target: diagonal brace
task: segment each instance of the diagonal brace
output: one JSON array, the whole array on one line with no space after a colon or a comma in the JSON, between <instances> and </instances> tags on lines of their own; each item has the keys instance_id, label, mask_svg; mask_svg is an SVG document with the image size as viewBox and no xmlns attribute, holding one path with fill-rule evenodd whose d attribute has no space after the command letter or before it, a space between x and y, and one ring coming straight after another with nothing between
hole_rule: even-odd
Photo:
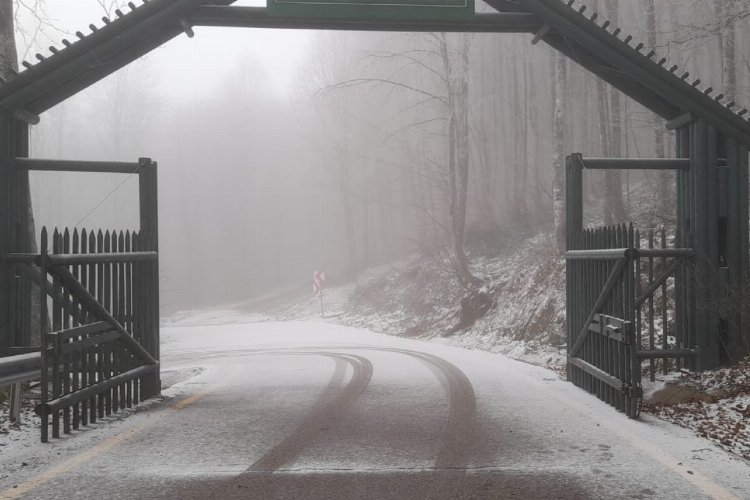
<instances>
[{"instance_id":1,"label":"diagonal brace","mask_svg":"<svg viewBox=\"0 0 750 500\"><path fill-rule=\"evenodd\" d=\"M586 319L573 347L570 351L569 356L575 356L581 348L589 332L589 327L594 317L602 307L609 296L624 268L627 259L619 259L610 273L604 287L600 293L591 311Z\"/></svg>"},{"instance_id":2,"label":"diagonal brace","mask_svg":"<svg viewBox=\"0 0 750 500\"><path fill-rule=\"evenodd\" d=\"M144 347L140 345L114 317L110 313L106 308L93 297L90 293L72 274L69 270L62 266L54 267L54 272L59 276L66 285L70 287L89 308L102 319L110 323L117 331L121 333L127 344L144 359L149 364L153 365L158 363Z\"/></svg>"},{"instance_id":3,"label":"diagonal brace","mask_svg":"<svg viewBox=\"0 0 750 500\"><path fill-rule=\"evenodd\" d=\"M652 282L649 285L636 299L634 305L634 309L636 309L642 305L644 301L662 285L677 269L681 264L681 260L676 259Z\"/></svg>"}]
</instances>

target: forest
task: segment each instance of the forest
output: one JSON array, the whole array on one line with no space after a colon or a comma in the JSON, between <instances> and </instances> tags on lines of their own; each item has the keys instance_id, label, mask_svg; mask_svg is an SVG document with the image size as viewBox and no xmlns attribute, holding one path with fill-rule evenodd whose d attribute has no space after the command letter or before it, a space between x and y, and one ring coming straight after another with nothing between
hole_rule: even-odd
<instances>
[{"instance_id":1,"label":"forest","mask_svg":"<svg viewBox=\"0 0 750 500\"><path fill-rule=\"evenodd\" d=\"M489 34L318 32L231 32L204 28L192 39L180 38L43 115L41 123L32 128L32 157L134 161L146 155L159 163L162 304L165 312L244 300L282 287L307 287L313 270L324 269L333 283L345 283L363 269L417 253L447 268L465 291L480 287L485 278L471 268L474 256L501 253L508 244L542 236L561 253L563 246L564 158L569 154L630 158L674 156L674 137L657 117L543 44L532 44L531 35ZM592 0L585 5L647 48L743 105L750 85L750 0ZM134 178L41 172L32 174L31 185L36 227L134 228L138 220L133 208ZM645 228L674 224L674 178L668 173L611 172L586 175L585 204L587 221L610 224L636 220ZM81 17L64 19L50 2L13 1L18 59L25 60L77 29L126 3L110 0L70 3ZM477 11L491 10L478 1Z\"/></svg>"}]
</instances>

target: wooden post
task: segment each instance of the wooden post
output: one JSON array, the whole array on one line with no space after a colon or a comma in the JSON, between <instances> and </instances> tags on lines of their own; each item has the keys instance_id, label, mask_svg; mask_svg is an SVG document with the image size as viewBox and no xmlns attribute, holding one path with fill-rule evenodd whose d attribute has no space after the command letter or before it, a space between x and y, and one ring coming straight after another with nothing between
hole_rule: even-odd
<instances>
[{"instance_id":1,"label":"wooden post","mask_svg":"<svg viewBox=\"0 0 750 500\"><path fill-rule=\"evenodd\" d=\"M695 368L699 370L714 368L720 364L720 330L718 282L719 278L719 239L718 235L719 217L719 191L717 159L718 149L718 135L714 127L699 119L690 125L690 152L692 183L694 202L691 212L694 223L693 239L695 252L695 269L694 280L691 287L694 297L693 305L695 344L699 347Z\"/></svg>"},{"instance_id":2,"label":"wooden post","mask_svg":"<svg viewBox=\"0 0 750 500\"><path fill-rule=\"evenodd\" d=\"M576 243L582 236L583 228L582 165L571 156L566 157L565 212L566 250L572 250L577 248ZM581 271L585 266L581 263L568 260L566 264L566 307L567 341L568 350L576 342L578 331L582 326L581 322L583 314L579 310L582 306L583 298L579 291L583 285ZM567 379L577 383L577 368L567 362Z\"/></svg>"},{"instance_id":3,"label":"wooden post","mask_svg":"<svg viewBox=\"0 0 750 500\"><path fill-rule=\"evenodd\" d=\"M139 158L139 168L140 250L158 251L158 194L157 163L152 161L148 158ZM143 346L155 359L159 360L159 267L158 260L142 264L145 271L141 276L145 281L142 285L140 302L143 306ZM153 376L149 376L151 380L150 387L145 388L145 398L160 393L160 376L158 370Z\"/></svg>"},{"instance_id":4,"label":"wooden post","mask_svg":"<svg viewBox=\"0 0 750 500\"><path fill-rule=\"evenodd\" d=\"M12 140L12 118L6 114L0 114L0 256L11 252L13 217L11 198L13 174L11 160L13 155ZM4 259L0 259L0 356L7 354L11 344L12 328L10 321L11 293L12 281L10 273L10 267Z\"/></svg>"}]
</instances>

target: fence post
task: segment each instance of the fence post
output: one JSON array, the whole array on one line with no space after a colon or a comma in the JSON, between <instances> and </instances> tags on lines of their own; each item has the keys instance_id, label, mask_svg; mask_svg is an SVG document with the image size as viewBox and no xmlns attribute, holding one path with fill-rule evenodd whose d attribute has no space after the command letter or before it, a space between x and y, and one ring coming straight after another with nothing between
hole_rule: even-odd
<instances>
[{"instance_id":1,"label":"fence post","mask_svg":"<svg viewBox=\"0 0 750 500\"><path fill-rule=\"evenodd\" d=\"M568 155L565 161L566 174L565 197L565 214L566 250L574 249L577 241L581 236L583 229L582 167L580 161L574 160L574 155ZM566 264L566 310L567 340L568 352L576 339L581 319L576 309L579 305L578 287L582 285L578 271L582 268L582 264L568 260ZM567 380L573 380L575 368L567 362Z\"/></svg>"},{"instance_id":2,"label":"fence post","mask_svg":"<svg viewBox=\"0 0 750 500\"><path fill-rule=\"evenodd\" d=\"M139 241L141 250L158 251L158 194L157 163L148 158L139 158L139 188L140 230ZM142 264L144 270L140 277L145 280L140 289L143 295L139 300L142 305L143 333L142 339L145 348L155 359L159 359L159 270L158 260ZM149 397L160 393L160 375L158 371L153 376L149 376L149 381L144 396Z\"/></svg>"},{"instance_id":3,"label":"fence post","mask_svg":"<svg viewBox=\"0 0 750 500\"><path fill-rule=\"evenodd\" d=\"M12 118L7 114L0 113L0 256L7 254L11 251L12 228L13 215L11 197L13 176L11 162L13 154L12 141ZM7 354L11 341L12 331L10 322L11 292L11 282L10 267L4 259L0 259L0 356Z\"/></svg>"}]
</instances>

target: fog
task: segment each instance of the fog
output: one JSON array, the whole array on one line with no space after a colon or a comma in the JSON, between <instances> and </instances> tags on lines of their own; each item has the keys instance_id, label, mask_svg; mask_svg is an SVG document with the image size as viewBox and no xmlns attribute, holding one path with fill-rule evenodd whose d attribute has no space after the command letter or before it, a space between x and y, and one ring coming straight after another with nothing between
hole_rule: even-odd
<instances>
[{"instance_id":1,"label":"fog","mask_svg":"<svg viewBox=\"0 0 750 500\"><path fill-rule=\"evenodd\" d=\"M501 251L504 240L533 231L552 229L554 200L561 188L555 181L555 152L619 156L670 155L672 138L653 115L570 63L562 77L556 66L556 54L546 47L531 45L529 35L350 33L197 28L193 40L183 35L42 115L41 123L32 128L32 157L134 161L143 156L158 161L162 306L165 312L242 300L285 286L308 287L313 270L324 269L332 282L344 282L361 269L419 251L461 267L454 240ZM137 176L36 172L31 179L36 226L137 229ZM26 59L95 22L118 2L70 1L46 2L41 24L23 8L19 9L19 53ZM677 36L672 29L704 15L699 4L678 11L679 2L662 2L658 39L676 61L692 71L696 60L706 61L698 74L715 74L710 44L669 45ZM673 180L629 173L620 180L625 216L637 209L637 190L654 190ZM587 189L599 209L592 215L614 223L624 213L608 213L612 192L597 201L603 179L592 174ZM634 1L620 6L620 25L645 40L646 27ZM562 101L567 107L563 127L553 125L553 113ZM669 222L674 207L665 202L658 217ZM739 74L740 90L748 75Z\"/></svg>"}]
</instances>

